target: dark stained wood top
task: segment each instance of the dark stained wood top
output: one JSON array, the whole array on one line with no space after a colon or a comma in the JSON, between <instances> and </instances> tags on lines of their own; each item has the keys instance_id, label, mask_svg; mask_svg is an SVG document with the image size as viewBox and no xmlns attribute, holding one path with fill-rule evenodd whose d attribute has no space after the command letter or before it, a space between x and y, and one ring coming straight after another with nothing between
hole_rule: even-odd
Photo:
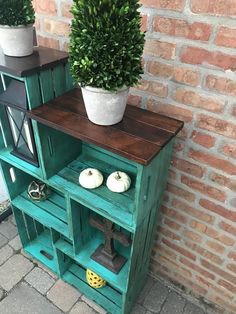
<instances>
[{"instance_id":1,"label":"dark stained wood top","mask_svg":"<svg viewBox=\"0 0 236 314\"><path fill-rule=\"evenodd\" d=\"M46 69L61 63L65 63L68 59L68 53L49 48L43 47L35 47L32 55L25 57L13 57L5 56L1 51L0 56L0 71L2 71L15 76L22 77L30 75L43 69Z\"/></svg>"},{"instance_id":2,"label":"dark stained wood top","mask_svg":"<svg viewBox=\"0 0 236 314\"><path fill-rule=\"evenodd\" d=\"M144 165L147 165L160 151L183 127L183 122L145 110L128 105L123 120L119 123L112 126L99 126L94 124L88 120L85 109L82 96L80 89L75 89L33 110L28 113L29 117L58 130L84 141L92 143Z\"/></svg>"}]
</instances>

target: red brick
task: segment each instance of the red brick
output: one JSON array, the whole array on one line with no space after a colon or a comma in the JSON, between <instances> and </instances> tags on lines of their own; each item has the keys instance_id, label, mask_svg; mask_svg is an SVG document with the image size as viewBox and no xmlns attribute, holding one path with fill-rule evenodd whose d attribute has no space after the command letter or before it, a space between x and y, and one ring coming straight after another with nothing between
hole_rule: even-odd
<instances>
[{"instance_id":1,"label":"red brick","mask_svg":"<svg viewBox=\"0 0 236 314\"><path fill-rule=\"evenodd\" d=\"M61 8L62 16L69 18L72 18L73 16L71 12L70 13L71 8L71 4L67 2L61 2Z\"/></svg>"},{"instance_id":2,"label":"red brick","mask_svg":"<svg viewBox=\"0 0 236 314\"><path fill-rule=\"evenodd\" d=\"M227 309L229 314L235 314L236 312L236 307L232 301L230 303L223 299L222 298L222 294L220 297L215 295L214 294L214 298L211 300L215 301L213 302L219 305L225 309ZM230 313L229 311L230 309L231 311Z\"/></svg>"},{"instance_id":3,"label":"red brick","mask_svg":"<svg viewBox=\"0 0 236 314\"><path fill-rule=\"evenodd\" d=\"M232 115L236 117L236 106L234 106L232 111Z\"/></svg>"},{"instance_id":4,"label":"red brick","mask_svg":"<svg viewBox=\"0 0 236 314\"><path fill-rule=\"evenodd\" d=\"M168 178L172 180L175 180L176 178L176 172L174 172L174 171L169 169L168 172Z\"/></svg>"},{"instance_id":5,"label":"red brick","mask_svg":"<svg viewBox=\"0 0 236 314\"><path fill-rule=\"evenodd\" d=\"M216 44L222 46L234 48L236 48L236 29L228 28L230 27L225 27L221 26L218 31L215 41Z\"/></svg>"},{"instance_id":6,"label":"red brick","mask_svg":"<svg viewBox=\"0 0 236 314\"><path fill-rule=\"evenodd\" d=\"M44 22L44 27L46 32L54 35L61 36L67 36L69 35L70 29L69 23L66 22L58 21L50 19L45 19Z\"/></svg>"},{"instance_id":7,"label":"red brick","mask_svg":"<svg viewBox=\"0 0 236 314\"><path fill-rule=\"evenodd\" d=\"M156 16L154 19L153 24L153 28L154 32L158 32L178 37L183 37L188 39L195 40L208 41L211 34L212 29L211 25L205 23L193 22L195 23L190 23L184 20L178 19L159 17L161 16Z\"/></svg>"},{"instance_id":8,"label":"red brick","mask_svg":"<svg viewBox=\"0 0 236 314\"><path fill-rule=\"evenodd\" d=\"M195 164L185 160L178 158L174 157L172 161L172 165L179 170L185 172L189 174L200 178L202 177L204 173L204 169L201 167Z\"/></svg>"},{"instance_id":9,"label":"red brick","mask_svg":"<svg viewBox=\"0 0 236 314\"><path fill-rule=\"evenodd\" d=\"M189 177L182 175L181 178L181 182L191 188L191 189L199 191L201 193L206 195L210 197L218 200L222 202L223 202L226 200L227 196L226 196L225 192L222 191L211 186L207 185L200 181L195 180Z\"/></svg>"},{"instance_id":10,"label":"red brick","mask_svg":"<svg viewBox=\"0 0 236 314\"><path fill-rule=\"evenodd\" d=\"M165 206L162 206L161 209L162 213L163 213L169 217L181 223L185 224L187 220L185 216L183 215L182 215L176 211Z\"/></svg>"},{"instance_id":11,"label":"red brick","mask_svg":"<svg viewBox=\"0 0 236 314\"><path fill-rule=\"evenodd\" d=\"M174 67L170 65L166 64L156 61L149 61L147 64L147 71L151 74L155 76L156 76L167 78L172 78L174 74Z\"/></svg>"},{"instance_id":12,"label":"red brick","mask_svg":"<svg viewBox=\"0 0 236 314\"><path fill-rule=\"evenodd\" d=\"M232 301L234 297L233 293L228 293L230 292L226 290L223 286L222 284L221 287L218 283L217 286L216 286L211 283L210 287L211 289L211 294L213 295L217 295L217 294L223 298L225 298L223 299L229 301L233 302ZM223 279L222 281L224 281Z\"/></svg>"},{"instance_id":13,"label":"red brick","mask_svg":"<svg viewBox=\"0 0 236 314\"><path fill-rule=\"evenodd\" d=\"M235 192L236 192L236 180L230 179L230 178L214 172L213 171L210 175L210 180L222 186L222 187L226 187L230 189Z\"/></svg>"},{"instance_id":14,"label":"red brick","mask_svg":"<svg viewBox=\"0 0 236 314\"><path fill-rule=\"evenodd\" d=\"M182 120L186 122L191 122L192 120L193 114L191 110L185 109L174 105L162 103L151 98L148 101L147 105L147 109L154 112L172 117L177 119Z\"/></svg>"},{"instance_id":15,"label":"red brick","mask_svg":"<svg viewBox=\"0 0 236 314\"><path fill-rule=\"evenodd\" d=\"M236 273L236 264L228 264L227 267L229 270L235 273Z\"/></svg>"},{"instance_id":16,"label":"red brick","mask_svg":"<svg viewBox=\"0 0 236 314\"><path fill-rule=\"evenodd\" d=\"M228 144L223 146L222 148L222 152L230 157L235 158L236 158L236 143L234 144Z\"/></svg>"},{"instance_id":17,"label":"red brick","mask_svg":"<svg viewBox=\"0 0 236 314\"><path fill-rule=\"evenodd\" d=\"M182 263L186 266L195 271L201 274L205 277L210 279L213 280L215 279L215 275L209 272L195 264L194 264L190 261L185 258L181 257L179 258L181 259L179 259L181 263Z\"/></svg>"},{"instance_id":18,"label":"red brick","mask_svg":"<svg viewBox=\"0 0 236 314\"><path fill-rule=\"evenodd\" d=\"M199 204L203 207L225 218L234 222L236 222L236 211L234 211L227 209L224 207L220 205L218 205L208 200L204 199L200 199Z\"/></svg>"},{"instance_id":19,"label":"red brick","mask_svg":"<svg viewBox=\"0 0 236 314\"><path fill-rule=\"evenodd\" d=\"M144 54L147 55L158 57L165 59L174 59L175 55L175 49L176 45L172 43L169 43L156 40L146 40L144 48Z\"/></svg>"},{"instance_id":20,"label":"red brick","mask_svg":"<svg viewBox=\"0 0 236 314\"><path fill-rule=\"evenodd\" d=\"M170 184L168 184L167 187L167 191L173 194L190 202L193 202L195 200L195 196L194 194L183 189L174 185Z\"/></svg>"},{"instance_id":21,"label":"red brick","mask_svg":"<svg viewBox=\"0 0 236 314\"><path fill-rule=\"evenodd\" d=\"M141 18L141 31L145 32L146 30L147 32L147 23L148 19L147 15L143 15L142 13Z\"/></svg>"},{"instance_id":22,"label":"red brick","mask_svg":"<svg viewBox=\"0 0 236 314\"><path fill-rule=\"evenodd\" d=\"M224 103L223 103L219 101L215 98L206 96L202 94L199 94L199 92L196 92L182 88L178 88L175 93L174 96L174 100L178 101L177 102L181 103L195 107L204 109L210 111L214 112L219 113L223 112L224 107Z\"/></svg>"},{"instance_id":23,"label":"red brick","mask_svg":"<svg viewBox=\"0 0 236 314\"><path fill-rule=\"evenodd\" d=\"M212 15L231 16L236 15L236 0L226 0L228 1L222 0L191 0L191 8L194 13L198 14L207 13Z\"/></svg>"},{"instance_id":24,"label":"red brick","mask_svg":"<svg viewBox=\"0 0 236 314\"><path fill-rule=\"evenodd\" d=\"M181 67L174 67L173 79L174 81L186 84L186 85L197 86L200 84L200 73L197 71L193 70L189 68Z\"/></svg>"},{"instance_id":25,"label":"red brick","mask_svg":"<svg viewBox=\"0 0 236 314\"><path fill-rule=\"evenodd\" d=\"M38 0L34 2L35 4L35 10L37 13L49 15L56 15L57 13L57 9L55 0L50 0L44 1L46 0Z\"/></svg>"},{"instance_id":26,"label":"red brick","mask_svg":"<svg viewBox=\"0 0 236 314\"><path fill-rule=\"evenodd\" d=\"M156 95L161 98L166 98L168 93L168 87L162 83L153 81L142 80L140 83L142 84L138 86L139 89L143 91L148 92L152 94Z\"/></svg>"},{"instance_id":27,"label":"red brick","mask_svg":"<svg viewBox=\"0 0 236 314\"><path fill-rule=\"evenodd\" d=\"M214 147L216 139L216 138L212 136L205 133L194 130L191 135L191 137L192 141L204 147L209 148Z\"/></svg>"},{"instance_id":28,"label":"red brick","mask_svg":"<svg viewBox=\"0 0 236 314\"><path fill-rule=\"evenodd\" d=\"M229 253L228 256L230 259L236 261L236 252L234 251L233 251Z\"/></svg>"},{"instance_id":29,"label":"red brick","mask_svg":"<svg viewBox=\"0 0 236 314\"><path fill-rule=\"evenodd\" d=\"M37 16L35 20L34 26L37 32L38 31L40 30L40 20Z\"/></svg>"},{"instance_id":30,"label":"red brick","mask_svg":"<svg viewBox=\"0 0 236 314\"><path fill-rule=\"evenodd\" d=\"M224 246L219 244L219 243L212 241L211 242L210 240L206 242L206 245L211 249L220 254L223 254L225 250Z\"/></svg>"},{"instance_id":31,"label":"red brick","mask_svg":"<svg viewBox=\"0 0 236 314\"><path fill-rule=\"evenodd\" d=\"M142 100L141 96L135 95L130 94L128 98L128 104L138 107L142 106L141 105Z\"/></svg>"},{"instance_id":32,"label":"red brick","mask_svg":"<svg viewBox=\"0 0 236 314\"><path fill-rule=\"evenodd\" d=\"M196 259L196 255L187 250L180 246L179 246L172 242L168 240L163 238L162 241L165 245L180 253L180 254L185 256L190 259L195 261Z\"/></svg>"},{"instance_id":33,"label":"red brick","mask_svg":"<svg viewBox=\"0 0 236 314\"><path fill-rule=\"evenodd\" d=\"M236 236L236 226L233 226L223 221L222 221L219 223L219 227L223 230L235 236Z\"/></svg>"},{"instance_id":34,"label":"red brick","mask_svg":"<svg viewBox=\"0 0 236 314\"><path fill-rule=\"evenodd\" d=\"M181 58L181 62L191 64L206 66L208 66L219 69L236 71L236 55L231 55L223 53L216 51L209 51L205 49L196 47L187 47L182 50L180 60Z\"/></svg>"},{"instance_id":35,"label":"red brick","mask_svg":"<svg viewBox=\"0 0 236 314\"><path fill-rule=\"evenodd\" d=\"M177 235L168 229L162 226L163 227L159 227L159 233L172 240L179 241L181 240L181 237L178 235Z\"/></svg>"},{"instance_id":36,"label":"red brick","mask_svg":"<svg viewBox=\"0 0 236 314\"><path fill-rule=\"evenodd\" d=\"M43 37L39 35L37 35L37 40L39 45L42 46L55 49L59 49L59 40L51 38L45 37Z\"/></svg>"},{"instance_id":37,"label":"red brick","mask_svg":"<svg viewBox=\"0 0 236 314\"><path fill-rule=\"evenodd\" d=\"M221 258L217 255L211 252L200 246L195 243L189 241L185 241L185 245L192 250L200 254L200 255L213 262L220 265L224 262L224 259Z\"/></svg>"},{"instance_id":38,"label":"red brick","mask_svg":"<svg viewBox=\"0 0 236 314\"><path fill-rule=\"evenodd\" d=\"M192 220L190 224L190 226L200 232L205 234L210 237L228 246L232 246L235 242L234 240L223 234L221 234L216 230L212 228L197 221L193 220ZM218 253L222 253L222 250L224 250L224 247L218 243L210 241L207 242L207 243L209 247L214 248Z\"/></svg>"},{"instance_id":39,"label":"red brick","mask_svg":"<svg viewBox=\"0 0 236 314\"><path fill-rule=\"evenodd\" d=\"M219 286L220 285L231 292L235 294L236 294L236 286L234 286L228 282L222 279L221 278L218 282Z\"/></svg>"},{"instance_id":40,"label":"red brick","mask_svg":"<svg viewBox=\"0 0 236 314\"><path fill-rule=\"evenodd\" d=\"M197 117L197 127L210 131L235 139L236 139L236 124L231 123L226 120L219 119L209 116L201 114Z\"/></svg>"},{"instance_id":41,"label":"red brick","mask_svg":"<svg viewBox=\"0 0 236 314\"><path fill-rule=\"evenodd\" d=\"M158 255L159 254L163 255L161 256L166 256L172 259L173 260L175 260L177 257L176 253L171 250L167 249L167 248L162 246L160 243L156 243L155 245L154 243L154 254Z\"/></svg>"},{"instance_id":42,"label":"red brick","mask_svg":"<svg viewBox=\"0 0 236 314\"><path fill-rule=\"evenodd\" d=\"M214 91L224 94L232 96L236 96L236 81L230 79L217 76L213 75L208 75L206 78L206 87L211 90Z\"/></svg>"},{"instance_id":43,"label":"red brick","mask_svg":"<svg viewBox=\"0 0 236 314\"><path fill-rule=\"evenodd\" d=\"M218 169L227 173L231 175L236 175L236 168L233 163L230 162L226 160L220 158L216 156L211 154L193 150L190 149L188 156L193 159L208 165L214 168Z\"/></svg>"},{"instance_id":44,"label":"red brick","mask_svg":"<svg viewBox=\"0 0 236 314\"><path fill-rule=\"evenodd\" d=\"M161 264L165 264L163 265L168 266L169 269L172 269L172 271L177 272L182 275L188 278L191 278L192 276L192 274L190 270L186 269L186 268L181 266L181 264L176 262L176 263L169 259L165 257L161 256L159 258Z\"/></svg>"},{"instance_id":45,"label":"red brick","mask_svg":"<svg viewBox=\"0 0 236 314\"><path fill-rule=\"evenodd\" d=\"M174 221L169 219L170 218L164 218L164 221L163 221L165 225L166 225L170 228L178 231L181 227L181 225Z\"/></svg>"},{"instance_id":46,"label":"red brick","mask_svg":"<svg viewBox=\"0 0 236 314\"><path fill-rule=\"evenodd\" d=\"M179 200L175 199L173 199L172 204L173 207L183 211L188 214L208 223L213 223L214 221L214 217L211 215L207 213L205 213L199 209L196 209Z\"/></svg>"},{"instance_id":47,"label":"red brick","mask_svg":"<svg viewBox=\"0 0 236 314\"><path fill-rule=\"evenodd\" d=\"M166 0L140 0L140 3L147 7L150 7L158 9L165 9L177 11L182 11L184 4L184 0L170 0L172 1Z\"/></svg>"},{"instance_id":48,"label":"red brick","mask_svg":"<svg viewBox=\"0 0 236 314\"><path fill-rule=\"evenodd\" d=\"M236 277L229 273L223 270L217 266L214 265L207 261L208 260L201 259L201 264L209 270L216 274L217 274L223 278L223 279L227 280L232 283L235 284L236 284Z\"/></svg>"},{"instance_id":49,"label":"red brick","mask_svg":"<svg viewBox=\"0 0 236 314\"><path fill-rule=\"evenodd\" d=\"M190 230L185 229L182 233L183 235L187 240L192 240L190 241L197 242L199 245L202 241L202 237L201 235Z\"/></svg>"}]
</instances>

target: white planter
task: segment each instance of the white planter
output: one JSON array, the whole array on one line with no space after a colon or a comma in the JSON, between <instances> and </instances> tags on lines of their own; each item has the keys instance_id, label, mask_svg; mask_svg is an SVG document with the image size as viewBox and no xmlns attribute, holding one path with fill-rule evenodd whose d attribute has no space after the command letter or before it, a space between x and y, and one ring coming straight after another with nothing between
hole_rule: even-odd
<instances>
[{"instance_id":1,"label":"white planter","mask_svg":"<svg viewBox=\"0 0 236 314\"><path fill-rule=\"evenodd\" d=\"M32 25L26 26L18 26L14 27L2 25L0 25L0 44L2 48L4 54L8 56L19 57L27 56L32 54L33 52L33 27Z\"/></svg>"},{"instance_id":2,"label":"white planter","mask_svg":"<svg viewBox=\"0 0 236 314\"><path fill-rule=\"evenodd\" d=\"M82 92L85 105L87 113L89 120L96 124L101 125L112 125L117 123L121 121L123 117L126 106L129 89L126 87L116 92L110 92L106 90L100 88L96 88L87 86L82 88Z\"/></svg>"}]
</instances>

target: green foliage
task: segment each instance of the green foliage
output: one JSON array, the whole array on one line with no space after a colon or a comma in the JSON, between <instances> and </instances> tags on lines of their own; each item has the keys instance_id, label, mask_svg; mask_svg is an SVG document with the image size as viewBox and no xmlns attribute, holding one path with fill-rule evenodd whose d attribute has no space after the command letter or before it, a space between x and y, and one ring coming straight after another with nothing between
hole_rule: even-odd
<instances>
[{"instance_id":1,"label":"green foliage","mask_svg":"<svg viewBox=\"0 0 236 314\"><path fill-rule=\"evenodd\" d=\"M16 26L20 25L24 25L33 24L35 20L35 13L32 4L31 0L0 0L0 25Z\"/></svg>"},{"instance_id":2,"label":"green foliage","mask_svg":"<svg viewBox=\"0 0 236 314\"><path fill-rule=\"evenodd\" d=\"M138 0L75 0L71 10L73 14L69 51L72 75L81 86L87 85L114 91L124 86L132 86L137 84L142 72L141 59L144 43L144 33L140 31L140 17Z\"/></svg>"}]
</instances>

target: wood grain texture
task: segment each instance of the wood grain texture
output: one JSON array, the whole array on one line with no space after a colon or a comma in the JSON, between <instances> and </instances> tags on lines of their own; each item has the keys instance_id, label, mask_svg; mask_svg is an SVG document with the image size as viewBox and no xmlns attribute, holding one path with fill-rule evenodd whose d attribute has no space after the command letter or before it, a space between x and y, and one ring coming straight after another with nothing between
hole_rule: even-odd
<instances>
[{"instance_id":1,"label":"wood grain texture","mask_svg":"<svg viewBox=\"0 0 236 314\"><path fill-rule=\"evenodd\" d=\"M128 105L123 120L119 123L112 126L106 127L93 124L88 120L80 90L76 89L69 92L41 106L36 109L29 112L28 116L46 125L66 133L78 139L95 144L106 149L143 165L147 165L162 149L183 127L183 122L154 113L138 108L133 107Z\"/></svg>"},{"instance_id":2,"label":"wood grain texture","mask_svg":"<svg viewBox=\"0 0 236 314\"><path fill-rule=\"evenodd\" d=\"M66 63L68 59L68 53L53 49L49 49L44 47L35 47L32 55L20 58L1 55L0 62L0 71L16 76L21 77L27 76L45 69L47 69L59 64Z\"/></svg>"}]
</instances>

